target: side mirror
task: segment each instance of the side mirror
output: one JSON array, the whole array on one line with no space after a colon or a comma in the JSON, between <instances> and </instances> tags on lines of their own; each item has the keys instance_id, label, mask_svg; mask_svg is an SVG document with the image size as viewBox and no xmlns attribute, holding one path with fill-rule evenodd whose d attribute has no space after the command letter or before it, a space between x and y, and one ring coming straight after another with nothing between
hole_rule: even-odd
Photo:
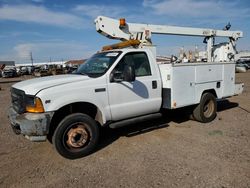
<instances>
[{"instance_id":1,"label":"side mirror","mask_svg":"<svg viewBox=\"0 0 250 188\"><path fill-rule=\"evenodd\" d=\"M135 81L135 70L132 66L128 65L126 65L124 69L124 81L130 82Z\"/></svg>"},{"instance_id":2,"label":"side mirror","mask_svg":"<svg viewBox=\"0 0 250 188\"><path fill-rule=\"evenodd\" d=\"M135 81L135 71L133 67L129 65L127 65L124 67L124 71L123 72L119 71L115 71L112 75L111 73L111 77L110 81L113 82L120 82L125 81L130 82Z\"/></svg>"},{"instance_id":3,"label":"side mirror","mask_svg":"<svg viewBox=\"0 0 250 188\"><path fill-rule=\"evenodd\" d=\"M122 82L123 80L123 75L121 71L115 71L115 72L111 74L111 76L110 81L113 82Z\"/></svg>"}]
</instances>

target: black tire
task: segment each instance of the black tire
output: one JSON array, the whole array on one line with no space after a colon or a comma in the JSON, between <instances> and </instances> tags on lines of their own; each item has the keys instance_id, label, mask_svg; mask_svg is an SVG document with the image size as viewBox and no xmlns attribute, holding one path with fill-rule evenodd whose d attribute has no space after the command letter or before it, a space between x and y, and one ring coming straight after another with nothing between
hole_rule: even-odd
<instances>
[{"instance_id":1,"label":"black tire","mask_svg":"<svg viewBox=\"0 0 250 188\"><path fill-rule=\"evenodd\" d=\"M99 128L96 122L89 116L85 114L79 113L75 113L65 117L59 124L56 129L53 136L52 141L55 148L60 155L66 158L70 159L74 159L83 157L93 152L98 143L99 137Z\"/></svg>"},{"instance_id":2,"label":"black tire","mask_svg":"<svg viewBox=\"0 0 250 188\"><path fill-rule=\"evenodd\" d=\"M215 119L217 111L217 104L215 96L211 93L204 93L201 98L200 103L200 104L196 106L193 112L193 118L197 121L204 123L206 123L210 122Z\"/></svg>"}]
</instances>

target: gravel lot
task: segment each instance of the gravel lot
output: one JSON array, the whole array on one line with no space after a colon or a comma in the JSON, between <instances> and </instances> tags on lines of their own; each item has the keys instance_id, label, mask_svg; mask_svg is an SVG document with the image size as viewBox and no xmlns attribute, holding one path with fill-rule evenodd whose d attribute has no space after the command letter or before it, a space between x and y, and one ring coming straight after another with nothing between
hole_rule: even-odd
<instances>
[{"instance_id":1,"label":"gravel lot","mask_svg":"<svg viewBox=\"0 0 250 188\"><path fill-rule=\"evenodd\" d=\"M177 111L166 117L113 130L109 129L102 130L100 146L96 152L84 158L73 160L64 159L55 151L49 142L37 143L30 142L23 137L15 135L12 131L7 118L7 113L10 102L10 95L9 90L14 81L28 78L6 79L0 78L0 118L0 187L106 187L202 187L250 187L250 75L249 71L245 73L237 74L237 81L245 82L245 89L243 94L218 103L218 115L214 121L205 125L185 118L182 112Z\"/></svg>"}]
</instances>

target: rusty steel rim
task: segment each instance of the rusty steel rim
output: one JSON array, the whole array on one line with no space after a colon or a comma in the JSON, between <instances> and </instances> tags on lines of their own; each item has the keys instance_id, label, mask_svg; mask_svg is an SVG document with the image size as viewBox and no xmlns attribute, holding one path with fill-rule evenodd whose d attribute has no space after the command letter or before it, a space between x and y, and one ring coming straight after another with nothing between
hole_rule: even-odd
<instances>
[{"instance_id":1,"label":"rusty steel rim","mask_svg":"<svg viewBox=\"0 0 250 188\"><path fill-rule=\"evenodd\" d=\"M206 102L203 109L204 115L207 119L208 118L211 117L214 111L214 104L212 100L210 100Z\"/></svg>"},{"instance_id":2,"label":"rusty steel rim","mask_svg":"<svg viewBox=\"0 0 250 188\"><path fill-rule=\"evenodd\" d=\"M77 123L77 124L71 127L67 133L66 143L69 148L81 148L85 146L89 141L90 139L90 135L86 127L83 123Z\"/></svg>"}]
</instances>

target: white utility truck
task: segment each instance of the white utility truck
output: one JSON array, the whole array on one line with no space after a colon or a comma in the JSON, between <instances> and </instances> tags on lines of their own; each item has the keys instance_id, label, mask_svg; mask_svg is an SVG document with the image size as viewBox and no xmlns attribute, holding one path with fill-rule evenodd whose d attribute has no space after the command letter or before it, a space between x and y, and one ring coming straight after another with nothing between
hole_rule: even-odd
<instances>
[{"instance_id":1,"label":"white utility truck","mask_svg":"<svg viewBox=\"0 0 250 188\"><path fill-rule=\"evenodd\" d=\"M102 51L95 54L90 58L73 74L54 76L32 79L14 84L11 89L12 105L9 112L9 118L13 129L17 134L21 134L32 141L44 141L48 138L53 144L58 152L64 157L71 159L82 157L91 153L98 143L100 126L118 127L136 120L144 120L158 114L162 108L171 109L194 105L193 115L194 119L203 123L212 121L216 116L217 106L216 99L225 98L242 93L244 84L235 84L235 67L236 41L243 35L241 31L232 31L207 29L130 23L126 23L125 19L117 20L99 15L95 20L96 30L103 35L113 39L119 39L123 42L103 47ZM174 58L169 64L164 61L157 62L156 49L152 44L151 34L160 34L204 37L207 44L207 62L180 63ZM214 37L226 37L230 40L224 43L214 44Z\"/></svg>"}]
</instances>

